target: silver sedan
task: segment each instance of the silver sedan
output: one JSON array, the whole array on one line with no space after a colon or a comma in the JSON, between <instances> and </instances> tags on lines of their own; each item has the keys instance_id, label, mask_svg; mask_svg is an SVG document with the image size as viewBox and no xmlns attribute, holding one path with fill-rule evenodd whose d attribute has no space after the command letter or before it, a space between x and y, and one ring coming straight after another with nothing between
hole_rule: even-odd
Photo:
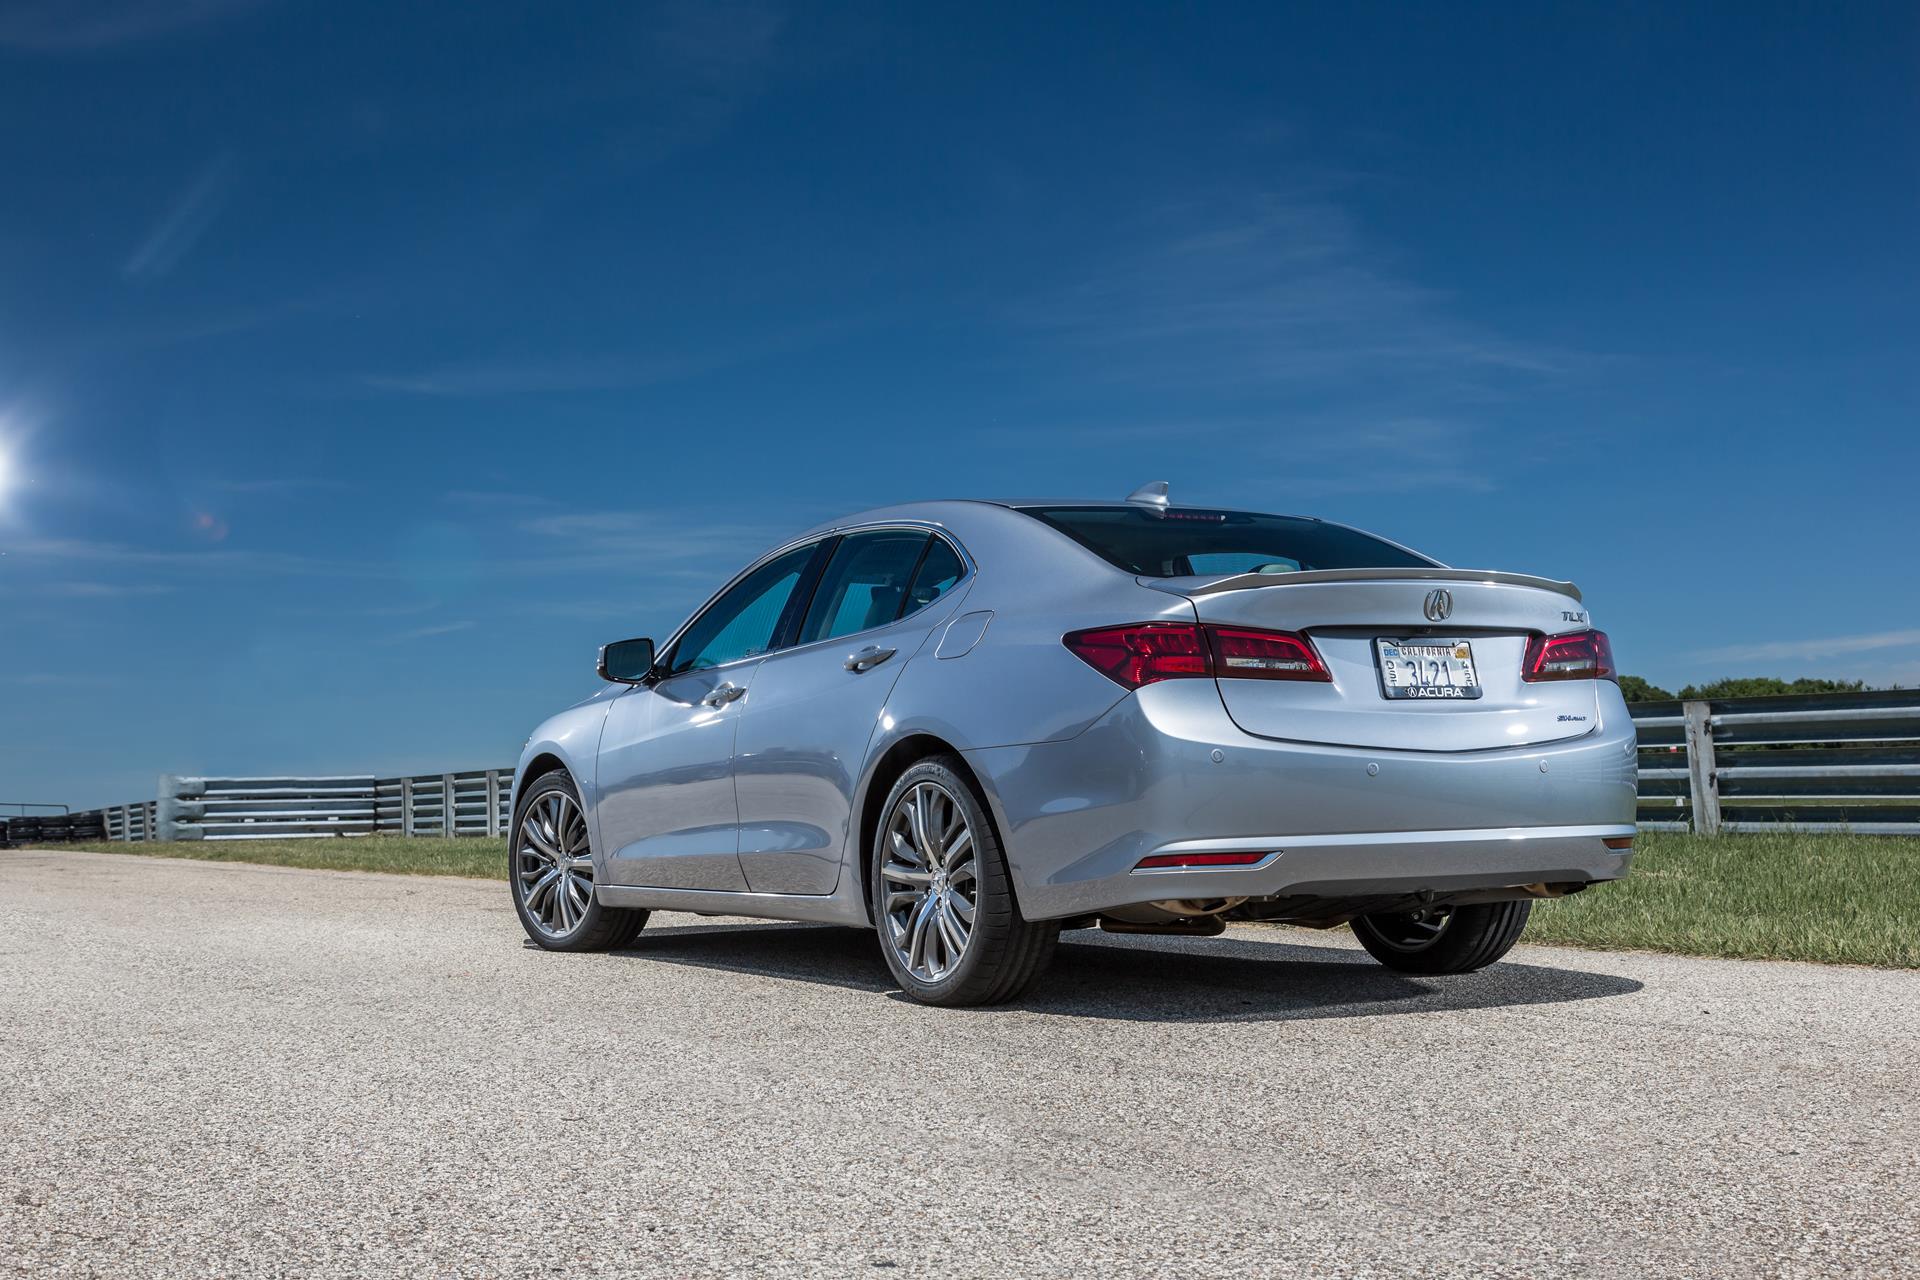
<instances>
[{"instance_id":1,"label":"silver sedan","mask_svg":"<svg viewBox=\"0 0 1920 1280\"><path fill-rule=\"evenodd\" d=\"M1015 997L1045 969L1063 928L1210 936L1235 919L1351 926L1374 957L1406 973L1460 973L1497 961L1517 940L1532 904L1625 875L1635 831L1635 741L1609 651L1572 584L1512 573L1454 569L1380 537L1320 519L1174 506L1158 483L1124 501L930 502L874 510L811 530L751 563L665 641L624 640L602 649L600 692L540 725L519 760L509 856L513 901L529 937L553 951L628 944L657 909L873 927L893 977L914 998L947 1006Z\"/></svg>"}]
</instances>

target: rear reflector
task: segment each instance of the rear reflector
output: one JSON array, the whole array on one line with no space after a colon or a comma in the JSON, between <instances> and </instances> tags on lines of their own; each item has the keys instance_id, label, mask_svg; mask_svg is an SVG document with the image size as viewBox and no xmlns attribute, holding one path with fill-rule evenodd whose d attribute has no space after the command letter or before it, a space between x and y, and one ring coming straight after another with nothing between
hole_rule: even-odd
<instances>
[{"instance_id":1,"label":"rear reflector","mask_svg":"<svg viewBox=\"0 0 1920 1280\"><path fill-rule=\"evenodd\" d=\"M1613 838L1603 838L1603 843L1607 848L1615 850L1625 850L1633 848L1634 837L1615 837Z\"/></svg>"},{"instance_id":2,"label":"rear reflector","mask_svg":"<svg viewBox=\"0 0 1920 1280\"><path fill-rule=\"evenodd\" d=\"M1192 852L1155 855L1144 858L1137 864L1136 869L1179 867L1224 867L1253 865L1270 856L1269 852Z\"/></svg>"},{"instance_id":3,"label":"rear reflector","mask_svg":"<svg viewBox=\"0 0 1920 1280\"><path fill-rule=\"evenodd\" d=\"M1576 679L1612 679L1616 675L1609 639L1602 631L1590 630L1558 636L1536 635L1530 638L1523 666L1523 679L1528 682Z\"/></svg>"},{"instance_id":4,"label":"rear reflector","mask_svg":"<svg viewBox=\"0 0 1920 1280\"><path fill-rule=\"evenodd\" d=\"M1172 623L1144 623L1079 631L1062 637L1066 647L1102 674L1130 689L1173 678L1239 678L1331 682L1330 673L1306 637L1294 633Z\"/></svg>"}]
</instances>

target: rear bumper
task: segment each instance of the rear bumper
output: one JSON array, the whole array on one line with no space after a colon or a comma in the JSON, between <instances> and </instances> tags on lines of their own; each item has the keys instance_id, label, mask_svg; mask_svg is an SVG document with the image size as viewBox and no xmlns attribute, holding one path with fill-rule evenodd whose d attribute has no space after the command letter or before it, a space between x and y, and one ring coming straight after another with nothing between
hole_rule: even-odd
<instances>
[{"instance_id":1,"label":"rear bumper","mask_svg":"<svg viewBox=\"0 0 1920 1280\"><path fill-rule=\"evenodd\" d=\"M1198 897L1357 896L1607 880L1625 875L1632 855L1602 841L1634 833L1636 762L1632 724L1615 698L1603 700L1599 727L1578 739L1538 747L1452 753L1382 751L1279 741L1248 736L1230 721L1211 682L1173 680L1141 689L1073 740L967 752L996 812L1022 911L1035 920L1080 915L1141 902ZM1159 853L1265 851L1271 856L1248 868L1135 870L1141 859Z\"/></svg>"}]
</instances>

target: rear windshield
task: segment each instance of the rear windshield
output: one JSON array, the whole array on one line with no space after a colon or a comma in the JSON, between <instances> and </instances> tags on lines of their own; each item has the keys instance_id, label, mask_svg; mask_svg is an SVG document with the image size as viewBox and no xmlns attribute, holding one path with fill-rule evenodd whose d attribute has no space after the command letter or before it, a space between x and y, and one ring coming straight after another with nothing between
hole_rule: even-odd
<instances>
[{"instance_id":1,"label":"rear windshield","mask_svg":"<svg viewBox=\"0 0 1920 1280\"><path fill-rule=\"evenodd\" d=\"M1395 568L1432 566L1433 561L1352 529L1304 518L1175 508L1162 512L1136 506L1107 507L1023 507L1018 509L1062 532L1121 569L1144 576L1163 577L1356 568Z\"/></svg>"}]
</instances>

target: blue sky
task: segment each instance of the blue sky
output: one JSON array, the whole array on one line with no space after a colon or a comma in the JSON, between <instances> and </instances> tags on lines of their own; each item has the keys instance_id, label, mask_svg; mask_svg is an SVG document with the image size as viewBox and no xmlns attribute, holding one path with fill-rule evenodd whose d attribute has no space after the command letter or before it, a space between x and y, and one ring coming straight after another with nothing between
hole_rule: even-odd
<instances>
[{"instance_id":1,"label":"blue sky","mask_svg":"<svg viewBox=\"0 0 1920 1280\"><path fill-rule=\"evenodd\" d=\"M1536 571L1578 580L1627 668L1669 685L1726 674L1828 674L1920 683L1920 609L1911 543L1920 399L1920 11L1911 6L1343 6L361 5L228 0L0 0L0 724L0 798L100 803L150 796L157 772L383 771L506 764L535 720L588 689L598 642L665 630L758 548L822 517L899 498L1050 493L1115 496L1162 477L1182 500L1322 515L1373 528L1456 564Z\"/></svg>"}]
</instances>

